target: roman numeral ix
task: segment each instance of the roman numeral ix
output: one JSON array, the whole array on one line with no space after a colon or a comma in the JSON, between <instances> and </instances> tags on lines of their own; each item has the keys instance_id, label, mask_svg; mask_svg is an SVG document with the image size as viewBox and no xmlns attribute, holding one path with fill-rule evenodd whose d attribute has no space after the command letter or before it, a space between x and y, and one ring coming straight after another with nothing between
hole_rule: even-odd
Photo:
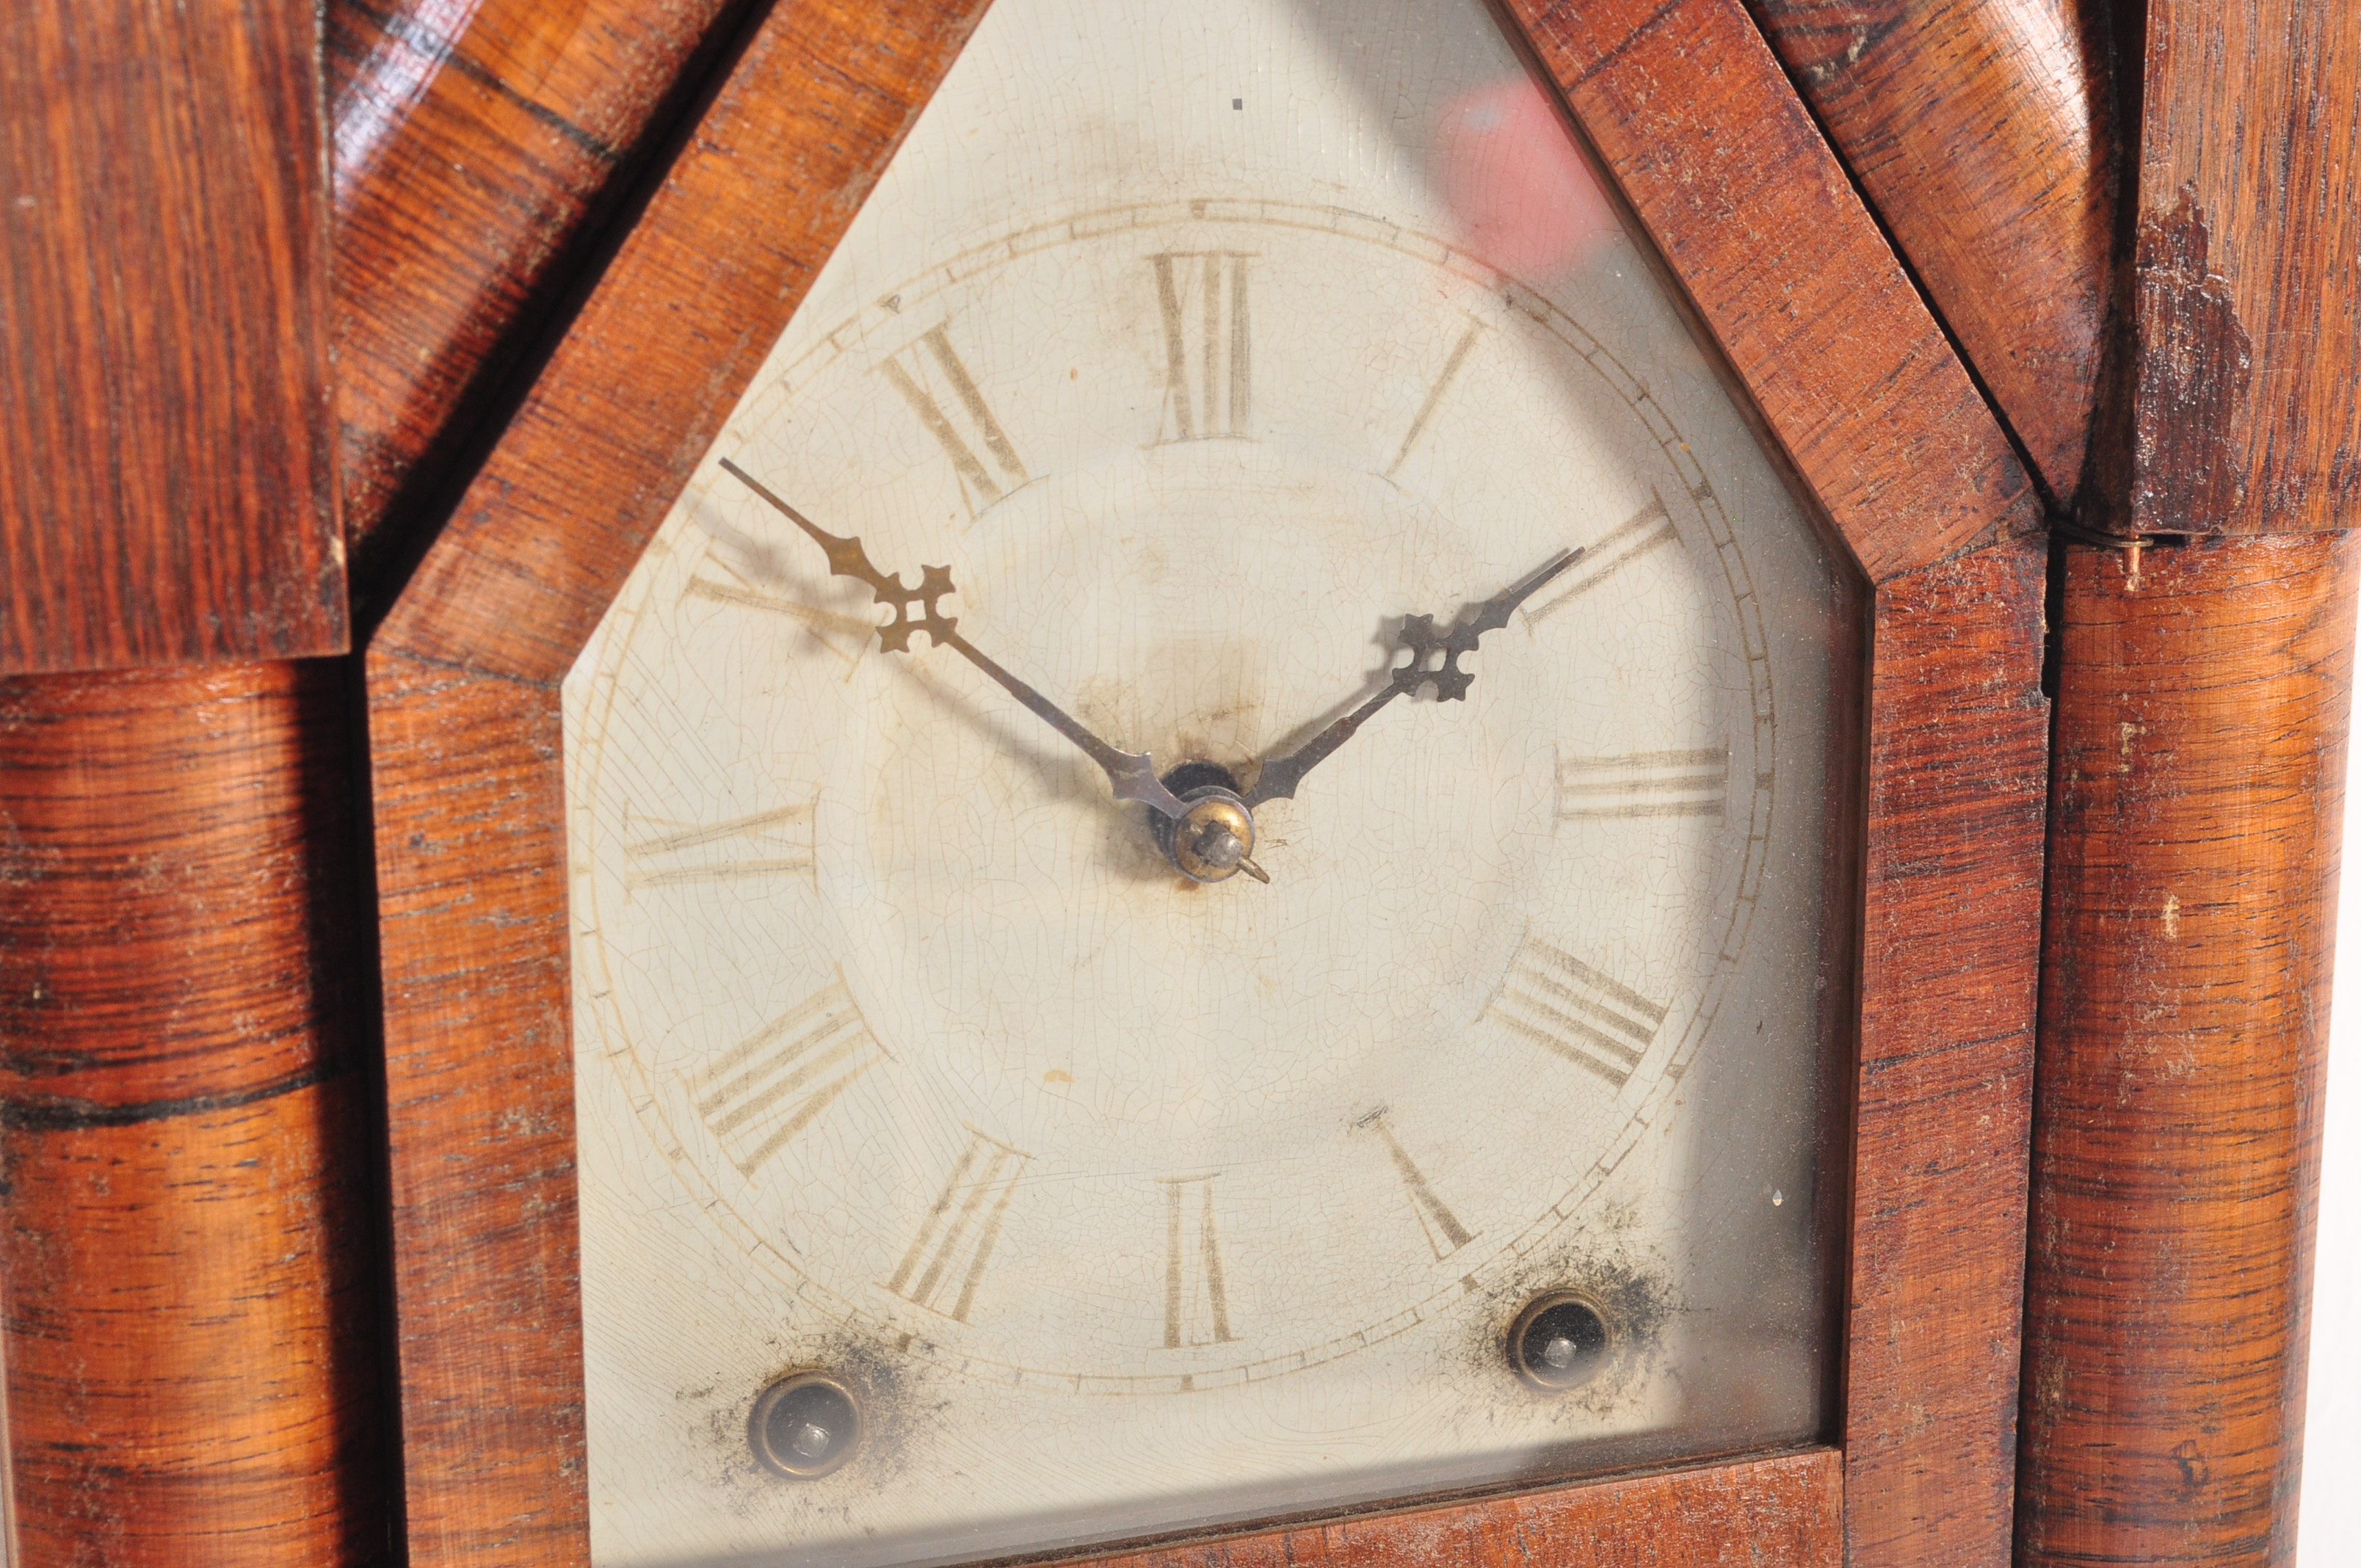
<instances>
[{"instance_id":1,"label":"roman numeral ix","mask_svg":"<svg viewBox=\"0 0 2361 1568\"><path fill-rule=\"evenodd\" d=\"M696 1107L735 1165L750 1177L884 1056L840 979L812 995L708 1066L691 1084Z\"/></svg>"},{"instance_id":2,"label":"roman numeral ix","mask_svg":"<svg viewBox=\"0 0 2361 1568\"><path fill-rule=\"evenodd\" d=\"M1158 444L1250 435L1251 351L1248 253L1161 253L1151 257L1159 307L1167 368L1166 389L1157 438Z\"/></svg>"},{"instance_id":3,"label":"roman numeral ix","mask_svg":"<svg viewBox=\"0 0 2361 1568\"><path fill-rule=\"evenodd\" d=\"M984 400L976 381L950 343L944 327L937 326L903 351L884 360L877 368L905 399L952 463L972 516L982 512L1009 491L1028 482L1029 476L1004 428Z\"/></svg>"},{"instance_id":4,"label":"roman numeral ix","mask_svg":"<svg viewBox=\"0 0 2361 1568\"><path fill-rule=\"evenodd\" d=\"M1529 938L1515 953L1500 987L1483 1012L1507 1031L1587 1069L1620 1090L1638 1065L1669 1010L1548 943Z\"/></svg>"},{"instance_id":5,"label":"roman numeral ix","mask_svg":"<svg viewBox=\"0 0 2361 1568\"><path fill-rule=\"evenodd\" d=\"M1725 812L1729 752L1724 748L1637 752L1612 756L1564 756L1558 761L1556 817L1561 821L1587 819L1721 817Z\"/></svg>"},{"instance_id":6,"label":"roman numeral ix","mask_svg":"<svg viewBox=\"0 0 2361 1568\"><path fill-rule=\"evenodd\" d=\"M1627 565L1675 542L1677 536L1665 505L1660 498L1587 546L1580 561L1558 580L1564 585L1554 596L1524 611L1529 624L1535 624L1599 586Z\"/></svg>"},{"instance_id":7,"label":"roman numeral ix","mask_svg":"<svg viewBox=\"0 0 2361 1568\"><path fill-rule=\"evenodd\" d=\"M917 1305L965 1322L983 1272L998 1237L1003 1217L1017 1180L1031 1156L971 1127L969 1139L885 1288Z\"/></svg>"},{"instance_id":8,"label":"roman numeral ix","mask_svg":"<svg viewBox=\"0 0 2361 1568\"><path fill-rule=\"evenodd\" d=\"M622 850L626 891L699 883L741 881L814 872L813 800L807 800L712 825L677 829L627 840Z\"/></svg>"},{"instance_id":9,"label":"roman numeral ix","mask_svg":"<svg viewBox=\"0 0 2361 1568\"><path fill-rule=\"evenodd\" d=\"M1167 1349L1233 1340L1216 1229L1213 1174L1160 1179L1166 1200L1167 1236L1167 1269L1164 1344Z\"/></svg>"}]
</instances>

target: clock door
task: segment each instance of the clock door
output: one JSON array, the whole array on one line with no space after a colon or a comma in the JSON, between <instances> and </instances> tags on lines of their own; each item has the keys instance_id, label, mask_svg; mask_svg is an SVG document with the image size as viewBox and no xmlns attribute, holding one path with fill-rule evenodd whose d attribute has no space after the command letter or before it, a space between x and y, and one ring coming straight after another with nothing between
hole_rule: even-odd
<instances>
[{"instance_id":1,"label":"clock door","mask_svg":"<svg viewBox=\"0 0 2361 1568\"><path fill-rule=\"evenodd\" d=\"M2022 473L1740 11L1698 6L1742 91L1639 92L1686 59L1657 27L1509 25L1477 4L1340 8L1243 0L1213 16L1005 0L967 38L935 10L835 33L798 12L767 22L371 647L412 1557L462 1560L527 1532L569 1561L949 1563L1411 1504L1389 1532L1520 1516L1554 1542L1643 1507L1694 1556L1736 1550L1752 1509L1775 1512L1801 1562L1835 1551L1839 1440L1871 1475L2006 1418L2009 1389L1936 1376L1939 1417L1856 1429L1843 1375L1916 1344L1898 1302L1840 1302L1865 1248L1927 1282L1982 1267L1908 1224L1906 1160L1881 1153L1948 1088L1887 1069L1956 1027L1964 1061L2015 1061L2030 1015L2029 880L1939 952L1859 939L1975 863L2038 855L2038 562ZM1775 214L1815 266L1736 269L1726 142L1647 117L1716 104L1794 143L1804 175ZM1848 353L1815 357L1793 327L1805 292L1846 323ZM1951 632L1960 603L2001 607L2003 631L1961 651ZM444 1244L462 1232L541 1250L528 1270ZM1997 1127L2021 1124L2021 1077L1982 1075ZM1998 1183L1972 1223L2007 1234L2023 1203ZM481 938L463 984L436 966Z\"/></svg>"},{"instance_id":2,"label":"clock door","mask_svg":"<svg viewBox=\"0 0 2361 1568\"><path fill-rule=\"evenodd\" d=\"M593 1561L933 1562L1814 1439L1831 1420L1840 1105L1826 1093L1849 1031L1859 591L1793 499L1543 90L1479 0L1326 6L1242 0L1178 18L1157 6L1002 0L981 24L719 433L566 680L566 729Z\"/></svg>"}]
</instances>

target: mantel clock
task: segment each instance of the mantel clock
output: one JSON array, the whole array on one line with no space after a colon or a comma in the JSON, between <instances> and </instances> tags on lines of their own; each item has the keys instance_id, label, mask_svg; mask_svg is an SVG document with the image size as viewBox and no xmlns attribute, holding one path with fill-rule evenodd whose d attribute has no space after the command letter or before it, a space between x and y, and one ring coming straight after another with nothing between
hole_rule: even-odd
<instances>
[{"instance_id":1,"label":"mantel clock","mask_svg":"<svg viewBox=\"0 0 2361 1568\"><path fill-rule=\"evenodd\" d=\"M411 1561L946 1564L1208 1533L1290 1552L1334 1509L1389 1560L1509 1521L1561 1552L1632 1516L1682 1561L1916 1562L1934 1519L1949 1546L2005 1539L2019 1251L2043 792L2037 509L2011 451L1735 0L1490 10L1478 0L1223 0L1213 6L911 0L855 14L786 5L763 24L370 645L368 674Z\"/></svg>"}]
</instances>

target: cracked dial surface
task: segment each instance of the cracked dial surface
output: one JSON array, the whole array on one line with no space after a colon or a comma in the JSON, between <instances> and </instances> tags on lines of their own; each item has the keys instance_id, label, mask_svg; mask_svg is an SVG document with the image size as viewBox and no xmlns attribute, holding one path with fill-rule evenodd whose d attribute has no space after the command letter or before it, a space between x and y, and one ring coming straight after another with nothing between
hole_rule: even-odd
<instances>
[{"instance_id":1,"label":"cracked dial surface","mask_svg":"<svg viewBox=\"0 0 2361 1568\"><path fill-rule=\"evenodd\" d=\"M1472 238L1465 147L1520 124L1521 68L1480 5L1334 5L1229 0L1181 30L1159 8L1001 0L913 132L568 677L566 707L594 1557L599 1562L929 1563L1591 1465L1794 1441L1820 1429L1832 1305L1817 1172L1844 965L1830 934L1850 830L1839 671L1858 604L1603 200L1575 208L1556 253L1505 270ZM1182 878L1098 768L949 649L882 650L872 594L719 466L725 458L906 577L948 565L960 631L1117 749L1246 775L1387 686L1406 619L1455 616L1571 548L1584 554L1459 659L1465 698L1399 697L1253 823L1265 883ZM766 1387L820 1374L859 1408L859 1445L808 1479L758 1463L746 1432ZM1503 1347L1521 1312L1556 1291L1598 1308L1603 1372L1569 1392L1521 1376Z\"/></svg>"}]
</instances>

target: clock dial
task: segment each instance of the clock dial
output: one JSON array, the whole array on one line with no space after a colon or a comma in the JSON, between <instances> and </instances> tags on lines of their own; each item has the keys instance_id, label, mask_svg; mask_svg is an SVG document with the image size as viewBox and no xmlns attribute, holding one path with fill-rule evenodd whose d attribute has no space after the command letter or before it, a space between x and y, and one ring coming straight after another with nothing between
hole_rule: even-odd
<instances>
[{"instance_id":1,"label":"clock dial","mask_svg":"<svg viewBox=\"0 0 2361 1568\"><path fill-rule=\"evenodd\" d=\"M1797 1440L1818 1430L1830 1299L1814 1224L1840 872L1833 568L1479 5L1318 5L1237 0L1172 36L1154 8L1004 0L979 30L659 533L566 684L594 1552L615 1563L771 1552L842 1563L937 1560L1560 1468ZM1521 229L1487 207L1507 170Z\"/></svg>"}]
</instances>

